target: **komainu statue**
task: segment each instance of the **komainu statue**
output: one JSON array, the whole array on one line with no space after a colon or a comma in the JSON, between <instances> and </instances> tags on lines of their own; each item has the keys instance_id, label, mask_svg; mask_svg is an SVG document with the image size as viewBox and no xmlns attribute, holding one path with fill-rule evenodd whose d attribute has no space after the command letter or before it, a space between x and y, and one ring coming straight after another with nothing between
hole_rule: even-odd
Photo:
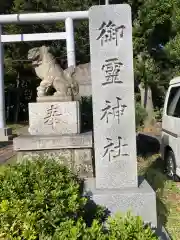
<instances>
[{"instance_id":1,"label":"komainu statue","mask_svg":"<svg viewBox=\"0 0 180 240\"><path fill-rule=\"evenodd\" d=\"M45 46L35 48L28 50L28 59L32 61L32 66L34 67L36 74L41 80L41 82L37 89L37 96L42 97L47 96L47 94L49 87L53 87L55 90L54 96L59 97L62 101L67 99L71 100L80 99L78 98L85 95L83 86L87 86L91 88L90 63L80 65L76 67L71 66L64 70L60 66L56 61L55 57L50 53L50 48ZM82 89L81 93L79 93L79 85ZM92 90L88 91L87 95L91 95L91 91Z\"/></svg>"}]
</instances>

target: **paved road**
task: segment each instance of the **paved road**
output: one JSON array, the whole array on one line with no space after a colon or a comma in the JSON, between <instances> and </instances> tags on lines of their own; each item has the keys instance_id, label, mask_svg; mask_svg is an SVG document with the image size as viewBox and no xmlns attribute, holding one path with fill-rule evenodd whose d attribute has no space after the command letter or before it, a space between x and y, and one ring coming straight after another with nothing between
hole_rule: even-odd
<instances>
[{"instance_id":1,"label":"paved road","mask_svg":"<svg viewBox=\"0 0 180 240\"><path fill-rule=\"evenodd\" d=\"M12 141L7 143L0 143L0 164L4 163L16 154L13 149L13 146Z\"/></svg>"}]
</instances>

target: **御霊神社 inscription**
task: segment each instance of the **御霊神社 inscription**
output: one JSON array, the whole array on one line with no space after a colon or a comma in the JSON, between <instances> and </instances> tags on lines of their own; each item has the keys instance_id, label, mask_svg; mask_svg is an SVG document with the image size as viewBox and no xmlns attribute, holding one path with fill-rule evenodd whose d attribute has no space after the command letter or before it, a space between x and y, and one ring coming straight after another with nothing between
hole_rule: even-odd
<instances>
[{"instance_id":1,"label":"\u5fa1\u970a\u795e\u793e inscription","mask_svg":"<svg viewBox=\"0 0 180 240\"><path fill-rule=\"evenodd\" d=\"M106 123L110 122L109 121L109 119L112 115L112 118L117 120L118 124L120 123L120 117L124 115L124 112L127 107L127 105L122 103L121 105L120 102L122 99L120 97L116 97L116 104L112 104L111 101L105 100L105 107L101 109L102 113L101 120L106 119Z\"/></svg>"},{"instance_id":2,"label":"\u5fa1\u970a\u795e\u793e inscription","mask_svg":"<svg viewBox=\"0 0 180 240\"><path fill-rule=\"evenodd\" d=\"M105 76L105 80L102 83L102 85L106 85L116 83L123 83L123 82L120 77L120 73L123 66L123 62L122 64L118 59L119 58L113 58L105 60L105 62L102 67L102 71L103 71Z\"/></svg>"},{"instance_id":3,"label":"\u5fa1\u970a\u795e\u793e inscription","mask_svg":"<svg viewBox=\"0 0 180 240\"><path fill-rule=\"evenodd\" d=\"M119 156L129 156L129 154L125 151L124 150L125 147L128 147L128 144L122 142L125 141L121 138L123 137L118 136L117 143L116 145L111 138L107 138L107 144L108 145L104 146L104 151L105 149L103 156L103 158L107 156L105 155L108 155L108 159L110 163L111 161L116 159Z\"/></svg>"},{"instance_id":4,"label":"\u5fa1\u970a\u795e\u793e inscription","mask_svg":"<svg viewBox=\"0 0 180 240\"><path fill-rule=\"evenodd\" d=\"M106 59L104 64L103 64L101 69L104 73L105 79L106 80L102 82L102 86L109 85L107 84L112 84L123 83L123 82L120 77L120 74L121 70L124 66L122 62L116 57ZM118 46L118 39L123 40L125 26L124 25L118 26L114 24L110 19L107 24L104 21L99 28L100 34L96 39L101 41L101 46L103 46L107 41L111 42L115 41L115 45ZM116 105L112 105L111 101L107 100L105 100L105 107L101 109L102 113L101 120L106 119L106 123L109 123L109 117L111 116L113 117L112 121L116 119L118 124L120 124L120 116L123 116L125 109L128 105L119 103L123 100L119 97L116 97ZM107 142L108 142L106 146L104 146L104 150L103 159L107 154L110 163L112 159L119 157L117 156L127 156L130 154L126 153L122 153L123 146L127 148L128 144L121 144L122 138L123 137L119 136L117 137L118 141L118 143L119 144L115 145L112 138L106 137Z\"/></svg>"},{"instance_id":5,"label":"\u5fa1\u970a\u795e\u793e inscription","mask_svg":"<svg viewBox=\"0 0 180 240\"><path fill-rule=\"evenodd\" d=\"M100 41L102 47L106 42L115 42L116 46L118 46L118 40L122 40L123 38L125 26L123 25L117 26L119 25L114 24L112 20L110 20L106 22L103 21L101 25L98 29L100 32L99 36L95 39Z\"/></svg>"},{"instance_id":6,"label":"\u5fa1\u970a\u795e\u793e inscription","mask_svg":"<svg viewBox=\"0 0 180 240\"><path fill-rule=\"evenodd\" d=\"M94 137L96 172L96 184L98 188L105 187L111 188L119 186L122 181L129 186L137 186L136 144L135 139L135 124L134 101L134 89L133 66L132 39L132 33L131 12L130 8L125 5L91 7L89 14L90 46L91 52L91 69L92 85L93 107ZM133 174L127 174L127 180L124 175L130 168Z\"/></svg>"}]
</instances>

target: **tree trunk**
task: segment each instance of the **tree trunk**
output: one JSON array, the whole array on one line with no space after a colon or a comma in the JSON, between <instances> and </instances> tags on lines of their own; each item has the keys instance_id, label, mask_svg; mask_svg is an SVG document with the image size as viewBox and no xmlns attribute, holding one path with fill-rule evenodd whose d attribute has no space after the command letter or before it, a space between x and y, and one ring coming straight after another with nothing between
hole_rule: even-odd
<instances>
[{"instance_id":1,"label":"tree trunk","mask_svg":"<svg viewBox=\"0 0 180 240\"><path fill-rule=\"evenodd\" d=\"M141 99L141 105L144 109L145 107L145 88L144 88L142 83L140 83L138 87L139 87Z\"/></svg>"},{"instance_id":2,"label":"tree trunk","mask_svg":"<svg viewBox=\"0 0 180 240\"><path fill-rule=\"evenodd\" d=\"M10 119L10 112L11 98L11 88L8 92L7 90L7 101L6 114L6 120L9 121Z\"/></svg>"},{"instance_id":3,"label":"tree trunk","mask_svg":"<svg viewBox=\"0 0 180 240\"><path fill-rule=\"evenodd\" d=\"M16 87L16 101L15 106L14 119L14 123L18 123L19 115L20 101L20 87L19 89L20 83L20 77L18 72Z\"/></svg>"},{"instance_id":4,"label":"tree trunk","mask_svg":"<svg viewBox=\"0 0 180 240\"><path fill-rule=\"evenodd\" d=\"M150 87L149 86L143 87L142 84L139 84L139 86L141 97L141 106L146 109L147 114L147 118L145 120L145 127L146 127L150 126L153 122L154 118L154 109L152 97L152 91Z\"/></svg>"}]
</instances>

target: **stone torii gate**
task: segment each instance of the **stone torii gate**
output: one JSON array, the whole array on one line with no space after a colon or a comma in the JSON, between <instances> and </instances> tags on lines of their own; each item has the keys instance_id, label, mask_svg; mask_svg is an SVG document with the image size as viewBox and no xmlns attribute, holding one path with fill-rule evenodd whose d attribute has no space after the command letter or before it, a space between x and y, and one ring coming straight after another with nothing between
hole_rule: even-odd
<instances>
[{"instance_id":1,"label":"stone torii gate","mask_svg":"<svg viewBox=\"0 0 180 240\"><path fill-rule=\"evenodd\" d=\"M75 65L75 52L74 35L74 31L73 20L81 20L88 19L88 11L76 11L72 12L59 12L39 13L17 14L0 15L0 142L4 141L8 141L12 134L12 130L6 127L5 112L4 88L4 68L3 43L18 42L39 41L46 40L44 41L53 40L66 40L67 61L69 66ZM65 27L66 31L64 32L46 33L30 34L26 34L4 35L2 33L2 25L9 24L34 24L58 22L59 21L65 21Z\"/></svg>"}]
</instances>

